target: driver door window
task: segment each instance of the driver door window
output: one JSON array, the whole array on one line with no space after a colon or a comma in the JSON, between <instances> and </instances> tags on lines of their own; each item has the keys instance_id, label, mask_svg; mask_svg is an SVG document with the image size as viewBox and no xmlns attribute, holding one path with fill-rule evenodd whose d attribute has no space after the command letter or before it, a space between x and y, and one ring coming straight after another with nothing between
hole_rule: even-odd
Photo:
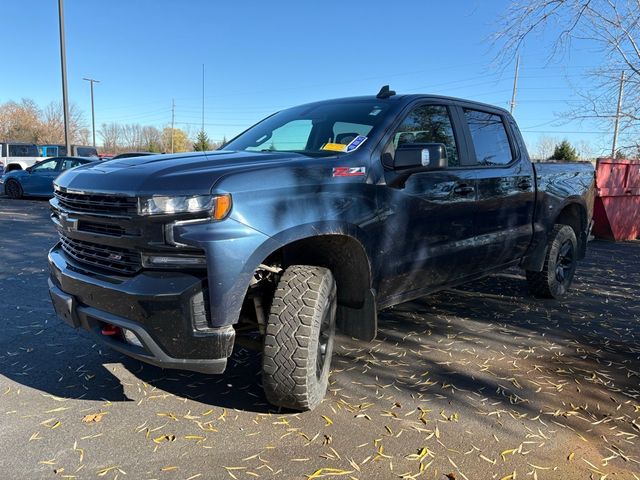
<instances>
[{"instance_id":1,"label":"driver door window","mask_svg":"<svg viewBox=\"0 0 640 480\"><path fill-rule=\"evenodd\" d=\"M454 134L452 123L447 106L431 105L423 105L415 108L410 112L402 123L397 129L392 141L394 150L403 145L411 144L434 143L444 144L447 154L447 163L449 167L456 167L460 166L459 156Z\"/></svg>"},{"instance_id":2,"label":"driver door window","mask_svg":"<svg viewBox=\"0 0 640 480\"><path fill-rule=\"evenodd\" d=\"M56 159L52 159L43 162L33 167L32 171L41 173L52 172L56 170L58 164L58 160Z\"/></svg>"}]
</instances>

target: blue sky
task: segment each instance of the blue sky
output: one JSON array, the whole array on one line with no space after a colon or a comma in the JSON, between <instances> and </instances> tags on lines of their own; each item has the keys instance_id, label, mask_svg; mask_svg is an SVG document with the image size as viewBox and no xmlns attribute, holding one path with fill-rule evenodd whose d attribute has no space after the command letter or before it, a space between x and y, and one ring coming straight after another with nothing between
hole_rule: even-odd
<instances>
[{"instance_id":1,"label":"blue sky","mask_svg":"<svg viewBox=\"0 0 640 480\"><path fill-rule=\"evenodd\" d=\"M205 100L205 129L213 140L230 137L274 111L305 102L352 95L374 94L386 83L400 93L431 93L468 98L507 107L511 96L514 68L497 69L490 37L498 27L498 20L510 3L506 0L413 1L399 2L327 0L323 2L290 1L122 0L65 0L69 97L85 112L86 122L90 124L89 84L81 79L87 75L102 81L95 87L96 125L111 121L167 126L171 118L171 100L176 99L176 126L198 132L201 120L202 64L206 65ZM548 63L549 42L545 36L538 36L522 50L516 116L529 146L534 147L540 135L588 141L597 152L607 150L611 134L599 132L603 126L560 122L556 116L577 103L576 88L585 86L585 71L598 65L598 54L589 44L575 45L571 54ZM2 55L4 67L0 76L0 102L32 97L40 106L61 98L57 0L3 0L0 10L3 26Z\"/></svg>"}]
</instances>

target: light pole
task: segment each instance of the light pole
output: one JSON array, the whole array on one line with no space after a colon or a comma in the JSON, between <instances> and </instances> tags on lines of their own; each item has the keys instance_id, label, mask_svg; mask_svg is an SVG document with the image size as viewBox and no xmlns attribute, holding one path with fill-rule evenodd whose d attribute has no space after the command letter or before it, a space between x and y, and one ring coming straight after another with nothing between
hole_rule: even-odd
<instances>
[{"instance_id":1,"label":"light pole","mask_svg":"<svg viewBox=\"0 0 640 480\"><path fill-rule=\"evenodd\" d=\"M94 100L94 91L93 87L94 83L100 83L100 81L90 78L83 78L83 80L90 82L91 102L92 125L92 129L93 147L95 148L96 144L95 137L95 123Z\"/></svg>"},{"instance_id":2,"label":"light pole","mask_svg":"<svg viewBox=\"0 0 640 480\"><path fill-rule=\"evenodd\" d=\"M64 27L64 11L63 0L58 0L59 20L60 46L61 69L62 75L63 105L64 127L65 144L67 153L67 156L71 154L70 138L69 131L69 116L68 107L67 86L66 63L65 38Z\"/></svg>"}]
</instances>

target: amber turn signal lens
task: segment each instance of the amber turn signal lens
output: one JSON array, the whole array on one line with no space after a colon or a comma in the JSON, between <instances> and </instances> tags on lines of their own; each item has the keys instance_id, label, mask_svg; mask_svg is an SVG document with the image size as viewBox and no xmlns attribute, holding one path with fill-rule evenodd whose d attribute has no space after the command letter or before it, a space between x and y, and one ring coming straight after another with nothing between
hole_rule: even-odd
<instances>
[{"instance_id":1,"label":"amber turn signal lens","mask_svg":"<svg viewBox=\"0 0 640 480\"><path fill-rule=\"evenodd\" d=\"M213 218L216 220L221 220L225 218L231 210L232 205L231 194L225 194L214 197L213 214Z\"/></svg>"}]
</instances>

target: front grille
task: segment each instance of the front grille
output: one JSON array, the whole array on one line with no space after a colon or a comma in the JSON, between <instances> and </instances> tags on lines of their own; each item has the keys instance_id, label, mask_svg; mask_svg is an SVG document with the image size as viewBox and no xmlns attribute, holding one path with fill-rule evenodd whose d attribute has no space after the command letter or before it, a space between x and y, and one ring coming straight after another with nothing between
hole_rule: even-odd
<instances>
[{"instance_id":1,"label":"front grille","mask_svg":"<svg viewBox=\"0 0 640 480\"><path fill-rule=\"evenodd\" d=\"M78 230L84 232L95 233L105 235L121 237L121 236L125 235L126 231L123 227L117 225L96 223L92 222L82 221L82 220L78 222Z\"/></svg>"},{"instance_id":2,"label":"front grille","mask_svg":"<svg viewBox=\"0 0 640 480\"><path fill-rule=\"evenodd\" d=\"M126 275L133 275L141 269L141 259L140 254L135 251L96 244L89 242L73 239L60 233L59 235L62 247L65 253L80 263Z\"/></svg>"},{"instance_id":3,"label":"front grille","mask_svg":"<svg viewBox=\"0 0 640 480\"><path fill-rule=\"evenodd\" d=\"M119 216L128 216L137 214L137 199L133 197L110 195L76 193L72 193L56 189L54 194L61 207L69 210L91 214Z\"/></svg>"}]
</instances>

